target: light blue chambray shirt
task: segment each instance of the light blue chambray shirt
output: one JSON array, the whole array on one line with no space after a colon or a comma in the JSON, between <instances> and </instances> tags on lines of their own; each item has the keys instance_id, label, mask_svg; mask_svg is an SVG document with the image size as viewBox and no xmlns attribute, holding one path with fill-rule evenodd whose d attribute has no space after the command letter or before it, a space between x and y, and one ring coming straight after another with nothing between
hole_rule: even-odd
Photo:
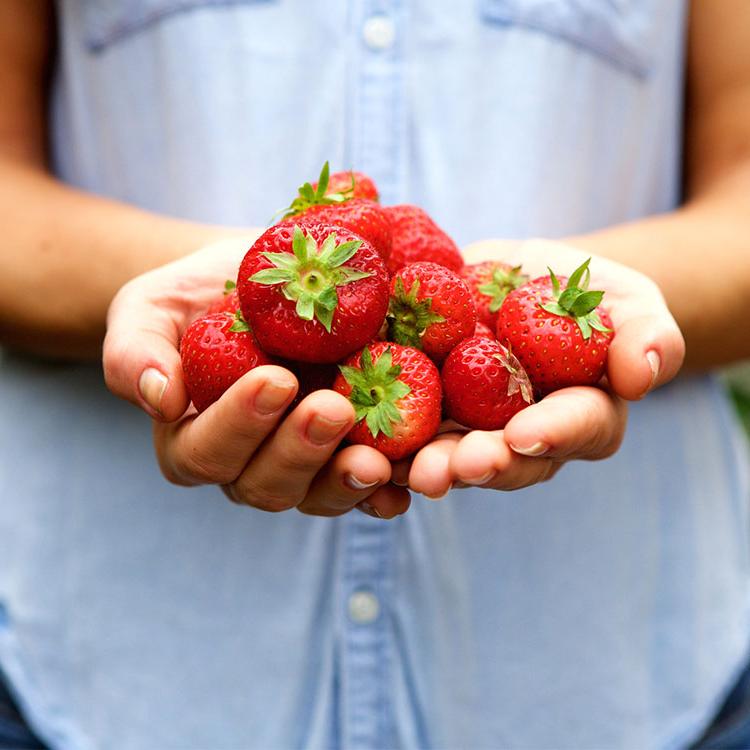
<instances>
[{"instance_id":1,"label":"light blue chambray shirt","mask_svg":"<svg viewBox=\"0 0 750 750\"><path fill-rule=\"evenodd\" d=\"M216 490L169 487L156 470L147 417L106 393L98 368L45 364L4 355L0 388L0 661L33 725L55 750L268 750L300 748L633 749L684 747L710 719L745 658L748 641L748 487L744 446L720 388L708 378L685 379L634 406L627 439L618 456L604 463L569 465L550 483L519 492L458 491L439 504L417 497L407 515L386 523L356 513L331 521L290 512L274 516L233 506ZM355 167L374 175L386 203L413 201L426 207L460 242L487 237L559 236L670 209L678 199L685 3L669 0L59 0L60 42L52 111L52 145L57 173L72 184L168 214L235 225L264 223L328 157L335 168Z\"/></svg>"}]
</instances>

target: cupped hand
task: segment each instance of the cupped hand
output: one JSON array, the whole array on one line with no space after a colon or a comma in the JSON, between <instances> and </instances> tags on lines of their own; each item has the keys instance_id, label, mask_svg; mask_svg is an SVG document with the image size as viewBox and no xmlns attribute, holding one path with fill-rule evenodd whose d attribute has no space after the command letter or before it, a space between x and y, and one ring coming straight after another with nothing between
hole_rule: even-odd
<instances>
[{"instance_id":1,"label":"cupped hand","mask_svg":"<svg viewBox=\"0 0 750 750\"><path fill-rule=\"evenodd\" d=\"M590 262L591 288L606 290L602 305L609 311L616 333L609 350L606 378L596 387L572 387L556 391L515 415L501 431L465 431L447 423L439 436L415 455L412 460L393 467L393 481L433 498L443 497L451 487L478 486L501 490L517 489L550 479L567 460L599 460L614 454L623 439L627 420L627 401L638 400L676 375L684 359L684 340L656 284L641 273L596 255ZM559 275L568 275L591 255L558 241L532 240L524 242L494 241L473 244L463 251L467 264L495 258L518 266L533 278L547 274L548 265Z\"/></svg>"},{"instance_id":2,"label":"cupped hand","mask_svg":"<svg viewBox=\"0 0 750 750\"><path fill-rule=\"evenodd\" d=\"M286 416L299 385L290 370L273 365L256 368L239 379L219 400L199 415L190 404L183 379L178 346L181 333L220 293L226 279L234 279L242 257L257 235L223 240L186 257L135 278L122 288L110 306L103 356L105 379L110 391L144 409L154 420L154 446L161 469L167 480L182 485L219 484L231 501L268 511L295 509L310 515L336 516L355 508L386 519L406 511L410 502L407 490L390 484L391 466L382 454L366 446L352 446L336 451L354 421L354 410L346 398L332 391L316 391L305 398Z\"/></svg>"}]
</instances>

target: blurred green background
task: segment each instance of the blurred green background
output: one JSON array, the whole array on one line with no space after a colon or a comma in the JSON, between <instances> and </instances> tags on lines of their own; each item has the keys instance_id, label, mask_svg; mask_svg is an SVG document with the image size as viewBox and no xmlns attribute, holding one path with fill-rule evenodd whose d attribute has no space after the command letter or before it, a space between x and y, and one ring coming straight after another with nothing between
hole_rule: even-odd
<instances>
[{"instance_id":1,"label":"blurred green background","mask_svg":"<svg viewBox=\"0 0 750 750\"><path fill-rule=\"evenodd\" d=\"M736 406L741 419L749 436L750 436L750 360L734 366L726 370L725 377L728 387Z\"/></svg>"}]
</instances>

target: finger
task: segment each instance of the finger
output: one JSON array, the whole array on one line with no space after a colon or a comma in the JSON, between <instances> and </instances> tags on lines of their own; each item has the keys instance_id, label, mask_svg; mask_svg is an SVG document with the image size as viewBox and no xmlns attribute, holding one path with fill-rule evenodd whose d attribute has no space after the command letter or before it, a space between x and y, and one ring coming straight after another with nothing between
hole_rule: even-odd
<instances>
[{"instance_id":1,"label":"finger","mask_svg":"<svg viewBox=\"0 0 750 750\"><path fill-rule=\"evenodd\" d=\"M629 400L641 399L651 390L671 380L681 368L685 354L684 340L674 320L664 306L658 314L644 315L629 318L616 327L616 334L609 348L607 371L609 382L616 393Z\"/></svg>"},{"instance_id":2,"label":"finger","mask_svg":"<svg viewBox=\"0 0 750 750\"><path fill-rule=\"evenodd\" d=\"M412 458L406 458L392 464L391 477L391 482L398 486L404 487L408 486L409 480L409 475L412 463Z\"/></svg>"},{"instance_id":3,"label":"finger","mask_svg":"<svg viewBox=\"0 0 750 750\"><path fill-rule=\"evenodd\" d=\"M114 394L135 404L157 420L174 421L184 413L190 401L184 385L178 348L179 332L176 319L168 308L150 302L135 291L137 287L126 284L111 305L108 315L108 325L103 347L103 363L105 383Z\"/></svg>"},{"instance_id":4,"label":"finger","mask_svg":"<svg viewBox=\"0 0 750 750\"><path fill-rule=\"evenodd\" d=\"M418 492L432 499L440 499L450 490L453 478L450 468L450 462L451 454L461 438L461 433L445 433L440 435L416 454L413 460L409 474L409 486L413 491Z\"/></svg>"},{"instance_id":5,"label":"finger","mask_svg":"<svg viewBox=\"0 0 750 750\"><path fill-rule=\"evenodd\" d=\"M520 411L509 421L504 430L505 441L516 453L533 457L543 456L561 459L582 459L595 460L605 458L613 454L621 444L627 421L627 405L623 400L601 388L585 387L570 387L551 393L541 401Z\"/></svg>"},{"instance_id":6,"label":"finger","mask_svg":"<svg viewBox=\"0 0 750 750\"><path fill-rule=\"evenodd\" d=\"M483 431L474 431L465 435L454 448L450 458L450 471L456 480L465 484L499 490L514 490L547 480L556 469L556 462L548 458L532 458L520 455L511 450L506 441L502 431L487 432Z\"/></svg>"},{"instance_id":7,"label":"finger","mask_svg":"<svg viewBox=\"0 0 750 750\"><path fill-rule=\"evenodd\" d=\"M296 508L301 512L314 515L333 516L345 513L371 496L378 487L387 483L391 475L391 467L387 458L378 451L368 446L354 445L343 449L320 471L313 481L305 498Z\"/></svg>"},{"instance_id":8,"label":"finger","mask_svg":"<svg viewBox=\"0 0 750 750\"><path fill-rule=\"evenodd\" d=\"M185 485L230 483L239 476L254 453L282 418L285 409L295 396L297 389L297 381L291 372L274 364L257 368L247 373L228 389L219 400L199 415L190 416L176 423L154 423L154 440L158 460L163 473L172 482Z\"/></svg>"},{"instance_id":9,"label":"finger","mask_svg":"<svg viewBox=\"0 0 750 750\"><path fill-rule=\"evenodd\" d=\"M240 475L229 487L230 497L238 502L273 512L285 510L298 506L304 499L312 482L356 420L354 410L345 396L329 390L320 390L308 395L258 451Z\"/></svg>"},{"instance_id":10,"label":"finger","mask_svg":"<svg viewBox=\"0 0 750 750\"><path fill-rule=\"evenodd\" d=\"M411 495L407 489L390 483L378 488L364 503L357 504L357 509L369 515L382 518L387 520L403 514L409 509L411 502Z\"/></svg>"}]
</instances>

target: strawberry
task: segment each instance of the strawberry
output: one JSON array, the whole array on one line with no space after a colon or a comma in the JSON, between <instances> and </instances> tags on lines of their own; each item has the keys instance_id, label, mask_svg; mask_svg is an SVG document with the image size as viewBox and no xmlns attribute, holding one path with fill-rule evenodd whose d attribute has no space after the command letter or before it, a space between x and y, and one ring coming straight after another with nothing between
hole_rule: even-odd
<instances>
[{"instance_id":1,"label":"strawberry","mask_svg":"<svg viewBox=\"0 0 750 750\"><path fill-rule=\"evenodd\" d=\"M391 252L387 259L389 269L393 274L406 264L421 261L432 261L458 272L463 265L463 260L458 248L451 238L420 208L410 205L388 206L385 210L391 219L392 229L392 241Z\"/></svg>"},{"instance_id":2,"label":"strawberry","mask_svg":"<svg viewBox=\"0 0 750 750\"><path fill-rule=\"evenodd\" d=\"M297 393L289 407L290 411L298 405L305 397L318 390L331 389L338 372L337 366L332 363L317 364L307 362L281 361L280 365L290 370L296 377L299 385Z\"/></svg>"},{"instance_id":3,"label":"strawberry","mask_svg":"<svg viewBox=\"0 0 750 750\"><path fill-rule=\"evenodd\" d=\"M589 385L597 383L605 372L609 345L614 335L608 313L599 305L605 292L599 291L588 291L590 258L576 269L569 279L556 277L551 270L549 275L531 281L508 294L498 313L497 338L510 346L524 367L535 389L542 395L572 385Z\"/></svg>"},{"instance_id":4,"label":"strawberry","mask_svg":"<svg viewBox=\"0 0 750 750\"><path fill-rule=\"evenodd\" d=\"M465 265L459 273L473 294L478 319L492 330L496 330L497 322L497 313L508 292L520 286L528 280L528 276L521 274L521 266L513 267L503 262L490 260L475 264Z\"/></svg>"},{"instance_id":5,"label":"strawberry","mask_svg":"<svg viewBox=\"0 0 750 750\"><path fill-rule=\"evenodd\" d=\"M496 340L495 333L485 324L478 320L474 332L474 336L481 336L492 340Z\"/></svg>"},{"instance_id":6,"label":"strawberry","mask_svg":"<svg viewBox=\"0 0 750 750\"><path fill-rule=\"evenodd\" d=\"M325 193L327 195L340 194L346 197L357 198L363 198L377 202L379 201L379 194L376 186L373 180L368 176L360 172L352 171L345 171L343 172L337 172L330 175ZM318 190L319 180L311 184L314 192Z\"/></svg>"},{"instance_id":7,"label":"strawberry","mask_svg":"<svg viewBox=\"0 0 750 750\"><path fill-rule=\"evenodd\" d=\"M463 341L451 351L444 364L441 372L444 394L444 403L447 416L464 426L472 429L491 430L502 429L513 415L533 402L533 389L524 369L513 354L498 342L481 336L476 336Z\"/></svg>"},{"instance_id":8,"label":"strawberry","mask_svg":"<svg viewBox=\"0 0 750 750\"><path fill-rule=\"evenodd\" d=\"M186 389L196 409L201 412L217 400L235 382L244 374L258 366L275 363L259 346L252 333L240 314L232 315L226 312L218 312L198 318L185 331L180 342L180 352Z\"/></svg>"},{"instance_id":9,"label":"strawberry","mask_svg":"<svg viewBox=\"0 0 750 750\"><path fill-rule=\"evenodd\" d=\"M218 299L209 306L205 313L205 315L222 312L227 312L234 315L239 309L239 300L236 289L236 285L234 281L228 280L225 283L225 289L222 297Z\"/></svg>"},{"instance_id":10,"label":"strawberry","mask_svg":"<svg viewBox=\"0 0 750 750\"><path fill-rule=\"evenodd\" d=\"M347 228L372 243L385 260L391 253L392 233L391 221L386 210L376 202L356 195L354 191L337 193L330 193L327 161L315 186L307 182L299 188L299 193L284 213L282 221L287 221L299 225L304 225L308 222L323 222Z\"/></svg>"},{"instance_id":11,"label":"strawberry","mask_svg":"<svg viewBox=\"0 0 750 750\"><path fill-rule=\"evenodd\" d=\"M419 350L386 342L377 342L369 345L342 365L333 387L348 398L356 410L357 421L347 436L350 442L372 446L392 460L398 460L414 453L433 438L440 426L442 392L439 374L434 364Z\"/></svg>"},{"instance_id":12,"label":"strawberry","mask_svg":"<svg viewBox=\"0 0 750 750\"><path fill-rule=\"evenodd\" d=\"M382 325L388 306L388 275L384 263L371 244L350 231L325 224L308 224L304 230L282 223L268 229L252 246L240 265L237 286L242 312L264 350L281 357L307 362L336 362L372 340Z\"/></svg>"},{"instance_id":13,"label":"strawberry","mask_svg":"<svg viewBox=\"0 0 750 750\"><path fill-rule=\"evenodd\" d=\"M430 357L439 362L463 339L472 335L475 330L477 319L472 296L467 286L457 274L449 269L436 263L420 262L403 266L391 280L391 296L388 313L388 338L396 343L421 349Z\"/></svg>"}]
</instances>

